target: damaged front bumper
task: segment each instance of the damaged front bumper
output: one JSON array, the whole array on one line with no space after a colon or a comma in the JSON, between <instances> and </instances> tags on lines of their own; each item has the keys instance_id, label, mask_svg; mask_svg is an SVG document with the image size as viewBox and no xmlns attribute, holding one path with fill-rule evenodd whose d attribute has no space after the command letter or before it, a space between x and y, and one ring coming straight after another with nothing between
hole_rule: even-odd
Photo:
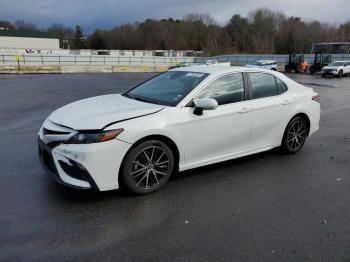
<instances>
[{"instance_id":1,"label":"damaged front bumper","mask_svg":"<svg viewBox=\"0 0 350 262\"><path fill-rule=\"evenodd\" d=\"M39 155L41 162L46 169L58 183L74 188L81 189L92 189L98 191L105 191L119 188L118 179L119 170L121 166L124 157L131 145L131 144L115 139L107 142L88 144L75 144L51 143L45 144L39 136L38 139L38 145Z\"/></svg>"}]
</instances>

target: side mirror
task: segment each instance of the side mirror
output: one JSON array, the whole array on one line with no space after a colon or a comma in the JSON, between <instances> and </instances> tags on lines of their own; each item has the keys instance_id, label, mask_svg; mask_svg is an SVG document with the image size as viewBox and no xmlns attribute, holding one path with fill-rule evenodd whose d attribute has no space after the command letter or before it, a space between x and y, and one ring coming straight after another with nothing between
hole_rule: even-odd
<instances>
[{"instance_id":1,"label":"side mirror","mask_svg":"<svg viewBox=\"0 0 350 262\"><path fill-rule=\"evenodd\" d=\"M214 110L218 107L218 103L215 99L211 98L202 98L204 99L199 99L199 100L194 102L195 107L193 113L197 115L201 115L203 114L203 110Z\"/></svg>"}]
</instances>

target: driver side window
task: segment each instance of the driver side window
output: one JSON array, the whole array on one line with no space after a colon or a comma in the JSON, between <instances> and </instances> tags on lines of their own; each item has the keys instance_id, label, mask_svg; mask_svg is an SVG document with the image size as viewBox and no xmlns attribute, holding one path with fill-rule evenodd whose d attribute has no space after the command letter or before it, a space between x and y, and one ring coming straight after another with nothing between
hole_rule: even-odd
<instances>
[{"instance_id":1,"label":"driver side window","mask_svg":"<svg viewBox=\"0 0 350 262\"><path fill-rule=\"evenodd\" d=\"M217 79L212 82L203 90L196 96L195 100L206 98L211 98L215 99L218 103L218 105L222 105L232 103L239 102L244 100L244 86L243 77L242 73L235 73L233 74L226 75Z\"/></svg>"}]
</instances>

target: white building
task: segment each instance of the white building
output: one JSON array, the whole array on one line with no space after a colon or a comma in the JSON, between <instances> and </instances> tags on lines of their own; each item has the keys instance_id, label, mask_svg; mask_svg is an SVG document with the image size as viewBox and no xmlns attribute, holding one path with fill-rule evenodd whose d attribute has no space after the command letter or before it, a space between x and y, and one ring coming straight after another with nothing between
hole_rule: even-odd
<instances>
[{"instance_id":1,"label":"white building","mask_svg":"<svg viewBox=\"0 0 350 262\"><path fill-rule=\"evenodd\" d=\"M53 34L44 32L40 32L20 31L12 30L0 29L0 48L18 49L35 50L39 50L43 49L48 50L52 50L59 49L59 39Z\"/></svg>"}]
</instances>

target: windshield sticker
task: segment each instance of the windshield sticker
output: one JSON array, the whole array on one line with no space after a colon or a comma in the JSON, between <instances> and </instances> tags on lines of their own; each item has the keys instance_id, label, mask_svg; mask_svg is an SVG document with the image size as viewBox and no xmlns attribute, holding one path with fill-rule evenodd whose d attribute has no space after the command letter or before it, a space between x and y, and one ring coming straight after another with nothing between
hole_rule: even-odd
<instances>
[{"instance_id":1,"label":"windshield sticker","mask_svg":"<svg viewBox=\"0 0 350 262\"><path fill-rule=\"evenodd\" d=\"M191 73L188 73L184 76L195 77L199 78L203 76L205 74L197 73L189 72Z\"/></svg>"}]
</instances>

